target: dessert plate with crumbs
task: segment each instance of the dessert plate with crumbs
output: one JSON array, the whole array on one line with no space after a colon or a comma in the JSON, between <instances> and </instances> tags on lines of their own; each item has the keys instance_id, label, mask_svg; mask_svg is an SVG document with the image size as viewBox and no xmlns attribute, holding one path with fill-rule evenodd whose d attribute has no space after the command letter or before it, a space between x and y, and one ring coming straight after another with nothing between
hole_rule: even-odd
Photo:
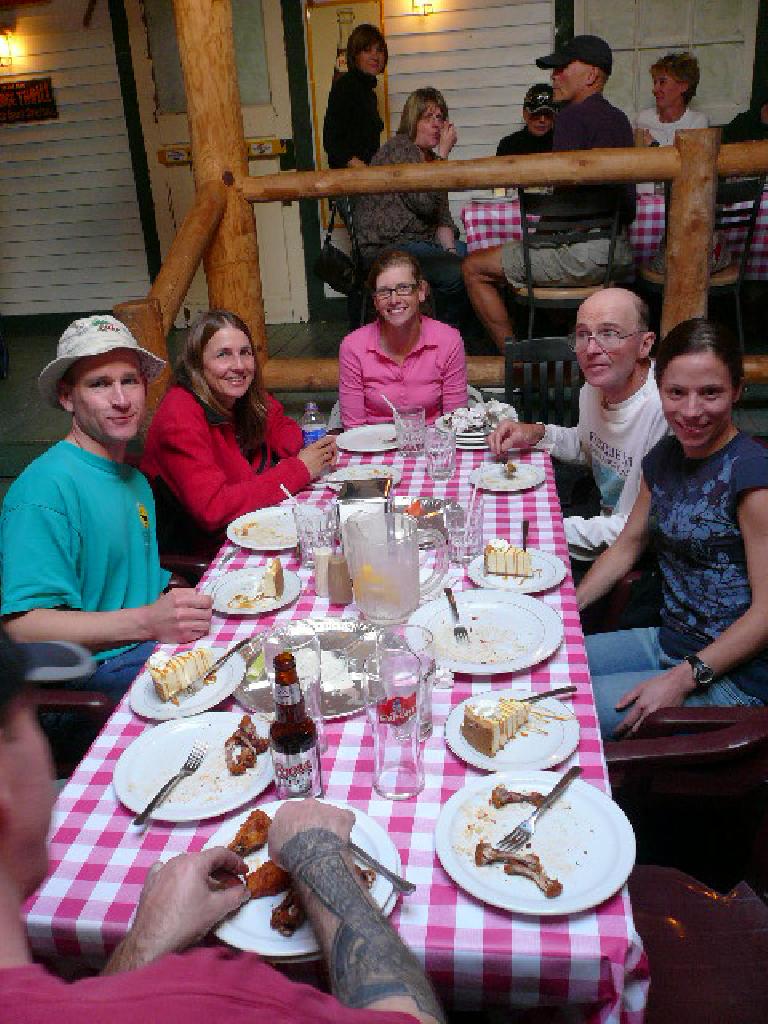
<instances>
[{"instance_id":1,"label":"dessert plate with crumbs","mask_svg":"<svg viewBox=\"0 0 768 1024\"><path fill-rule=\"evenodd\" d=\"M267 568L263 567L242 569L224 574L214 586L212 592L214 610L224 615L254 616L277 610L293 602L300 594L301 584L297 573L283 569L283 591L279 597L266 597L261 592L262 580Z\"/></svg>"},{"instance_id":2,"label":"dessert plate with crumbs","mask_svg":"<svg viewBox=\"0 0 768 1024\"><path fill-rule=\"evenodd\" d=\"M145 668L136 678L129 691L129 704L134 713L144 718L161 721L185 718L199 714L216 706L233 693L244 677L246 665L242 656L237 652L215 671L212 679L190 693L181 692L175 700L162 701L158 695L149 671ZM187 649L208 648L212 655L212 663L226 653L227 647L214 647L208 640L203 639ZM160 653L156 651L153 657Z\"/></svg>"},{"instance_id":3,"label":"dessert plate with crumbs","mask_svg":"<svg viewBox=\"0 0 768 1024\"><path fill-rule=\"evenodd\" d=\"M319 483L338 491L346 481L391 478L393 488L402 480L402 470L399 466L359 464L339 468L320 478Z\"/></svg>"},{"instance_id":4,"label":"dessert plate with crumbs","mask_svg":"<svg viewBox=\"0 0 768 1024\"><path fill-rule=\"evenodd\" d=\"M461 621L469 632L469 643L455 640L451 612L447 601L443 596L420 607L409 619L409 623L426 627L433 633L437 660L452 671L480 675L496 675L525 669L544 661L556 651L563 638L563 623L557 612L539 600L525 595L484 589L454 592Z\"/></svg>"},{"instance_id":5,"label":"dessert plate with crumbs","mask_svg":"<svg viewBox=\"0 0 768 1024\"><path fill-rule=\"evenodd\" d=\"M555 698L546 698L534 703L512 704L529 717L514 730L513 735L493 754L483 752L478 746L484 746L471 731L463 729L465 725L466 707L484 724L486 720L490 723L509 708L500 701L516 702L531 695L530 687L522 685L501 691L490 691L469 697L453 708L445 724L445 741L454 754L466 763L490 772L499 772L521 769L546 769L558 765L571 755L578 745L580 729L577 719L567 704Z\"/></svg>"},{"instance_id":6,"label":"dessert plate with crumbs","mask_svg":"<svg viewBox=\"0 0 768 1024\"><path fill-rule=\"evenodd\" d=\"M288 508L280 506L262 509L240 516L228 525L226 535L232 543L254 551L276 551L296 547L298 540L292 512Z\"/></svg>"},{"instance_id":7,"label":"dessert plate with crumbs","mask_svg":"<svg viewBox=\"0 0 768 1024\"><path fill-rule=\"evenodd\" d=\"M252 899L214 928L216 936L231 946L260 954L271 959L282 959L307 956L320 957L319 945L308 920L290 936L282 935L270 926L272 910L286 897L284 891L275 896L266 896ZM355 820L351 833L351 840L395 873L402 874L400 857L394 843L384 829L364 812L339 801L323 800L327 804L353 811ZM226 821L207 841L204 848L229 845L250 809ZM382 876L377 874L369 894L386 915L394 909L393 886ZM252 872L268 859L267 846L244 857ZM272 819L281 805L279 800L258 805Z\"/></svg>"},{"instance_id":8,"label":"dessert plate with crumbs","mask_svg":"<svg viewBox=\"0 0 768 1024\"><path fill-rule=\"evenodd\" d=\"M631 825L618 805L599 789L581 779L574 780L563 795L539 819L533 840L516 853L523 855L536 854L546 875L562 884L561 894L548 897L529 878L505 873L502 863L476 865L475 854L478 843L485 842L494 845L534 810L531 802L511 803L496 809L491 802L491 793L499 784L518 794L547 794L560 778L557 772L525 770L492 775L470 782L451 797L441 810L436 829L436 851L443 867L459 887L484 902L521 915L550 917L575 914L597 906L615 894L626 881L635 861L635 838Z\"/></svg>"},{"instance_id":9,"label":"dessert plate with crumbs","mask_svg":"<svg viewBox=\"0 0 768 1024\"><path fill-rule=\"evenodd\" d=\"M494 492L511 493L522 491L535 487L543 483L546 477L545 471L541 466L524 463L513 462L514 469L512 473L508 475L506 463L485 463L472 472L469 479L477 487Z\"/></svg>"},{"instance_id":10,"label":"dessert plate with crumbs","mask_svg":"<svg viewBox=\"0 0 768 1024\"><path fill-rule=\"evenodd\" d=\"M237 729L242 717L242 711L232 712L209 712L190 718L164 722L142 733L123 752L114 768L113 785L117 799L133 813L139 813L160 788L180 769L195 743L206 744L207 750L202 765L195 773L177 783L168 796L152 813L152 819L171 822L188 822L217 817L255 799L273 779L272 761L268 750L257 757L255 766L239 776L231 775L226 763L224 743ZM254 725L261 735L267 735L268 725L254 720Z\"/></svg>"}]
</instances>

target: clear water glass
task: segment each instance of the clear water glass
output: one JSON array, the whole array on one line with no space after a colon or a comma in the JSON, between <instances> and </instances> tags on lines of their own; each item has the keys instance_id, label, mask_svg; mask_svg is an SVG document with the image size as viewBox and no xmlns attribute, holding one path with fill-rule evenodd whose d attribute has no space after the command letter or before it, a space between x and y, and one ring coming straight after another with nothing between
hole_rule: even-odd
<instances>
[{"instance_id":1,"label":"clear water glass","mask_svg":"<svg viewBox=\"0 0 768 1024\"><path fill-rule=\"evenodd\" d=\"M420 739L425 741L433 732L432 711L432 694L436 665L433 633L420 625L405 624L388 627L377 631L376 644L376 654L390 653L394 654L399 651L410 652L418 658L420 665L419 681Z\"/></svg>"},{"instance_id":2,"label":"clear water glass","mask_svg":"<svg viewBox=\"0 0 768 1024\"><path fill-rule=\"evenodd\" d=\"M456 462L456 436L454 431L433 426L427 428L425 434L425 449L427 473L432 480L441 481L450 479L455 470Z\"/></svg>"},{"instance_id":3,"label":"clear water glass","mask_svg":"<svg viewBox=\"0 0 768 1024\"><path fill-rule=\"evenodd\" d=\"M407 651L397 649L379 651L366 661L364 684L367 716L373 732L374 748L374 765L373 786L382 797L392 800L403 800L415 797L424 787L423 749L420 739L420 690L421 666L417 655Z\"/></svg>"},{"instance_id":4,"label":"clear water glass","mask_svg":"<svg viewBox=\"0 0 768 1024\"><path fill-rule=\"evenodd\" d=\"M295 503L293 507L293 513L299 545L302 565L310 568L314 566L314 554L317 547L333 547L336 531L336 518L333 509L322 509L307 503Z\"/></svg>"},{"instance_id":5,"label":"clear water glass","mask_svg":"<svg viewBox=\"0 0 768 1024\"><path fill-rule=\"evenodd\" d=\"M426 423L425 422L425 411L423 407L408 407L398 409L395 419L395 425L398 449L405 455L421 455L424 451Z\"/></svg>"},{"instance_id":6,"label":"clear water glass","mask_svg":"<svg viewBox=\"0 0 768 1024\"><path fill-rule=\"evenodd\" d=\"M483 508L482 499L478 496L468 519L468 510L456 503L452 503L447 506L444 513L450 560L461 565L466 565L483 550Z\"/></svg>"}]
</instances>

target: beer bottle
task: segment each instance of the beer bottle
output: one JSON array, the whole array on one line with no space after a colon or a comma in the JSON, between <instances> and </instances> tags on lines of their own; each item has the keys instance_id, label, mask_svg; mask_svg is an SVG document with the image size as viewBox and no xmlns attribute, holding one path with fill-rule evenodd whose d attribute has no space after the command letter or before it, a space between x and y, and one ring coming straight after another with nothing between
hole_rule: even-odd
<instances>
[{"instance_id":1,"label":"beer bottle","mask_svg":"<svg viewBox=\"0 0 768 1024\"><path fill-rule=\"evenodd\" d=\"M283 651L274 658L275 680L274 684L275 718L270 728L270 743L278 798L282 800L294 797L316 797L322 795L322 783L316 726L307 713L293 655L290 651Z\"/></svg>"}]
</instances>

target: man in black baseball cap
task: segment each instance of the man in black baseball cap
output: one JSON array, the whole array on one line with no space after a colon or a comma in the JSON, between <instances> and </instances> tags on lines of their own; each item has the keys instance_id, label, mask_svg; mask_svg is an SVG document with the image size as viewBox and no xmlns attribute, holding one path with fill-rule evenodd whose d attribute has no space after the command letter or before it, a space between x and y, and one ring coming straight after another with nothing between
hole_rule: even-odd
<instances>
[{"instance_id":1,"label":"man in black baseball cap","mask_svg":"<svg viewBox=\"0 0 768 1024\"><path fill-rule=\"evenodd\" d=\"M558 107L553 134L552 152L603 148L633 148L634 136L627 116L604 98L603 91L612 69L612 53L607 43L598 36L579 35L555 52L536 61L539 67L552 69L553 98ZM502 353L505 349L505 340L514 337L515 333L503 297L504 285L524 289L526 278L522 241L512 240L502 245L472 252L464 260L462 269L468 294L477 315L489 335ZM531 249L531 268L535 286L586 287L600 284L604 279L610 241L605 232L592 232L586 240L574 241L567 237L551 247ZM613 262L613 279L619 281L632 274L633 258L626 233L623 229L617 237ZM600 186L613 196L620 188L622 229L626 227L635 217L635 186ZM569 189L574 197L577 189Z\"/></svg>"},{"instance_id":2,"label":"man in black baseball cap","mask_svg":"<svg viewBox=\"0 0 768 1024\"><path fill-rule=\"evenodd\" d=\"M555 106L552 86L546 83L539 83L530 87L526 93L523 104L523 112L524 128L502 138L498 145L496 155L503 156L550 152L552 148L553 130L555 115Z\"/></svg>"}]
</instances>

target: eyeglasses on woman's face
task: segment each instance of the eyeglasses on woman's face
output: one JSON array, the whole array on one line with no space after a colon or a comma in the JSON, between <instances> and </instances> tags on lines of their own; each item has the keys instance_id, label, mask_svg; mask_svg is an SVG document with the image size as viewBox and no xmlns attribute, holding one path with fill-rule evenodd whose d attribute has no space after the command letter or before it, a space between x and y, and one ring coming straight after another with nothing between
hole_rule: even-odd
<instances>
[{"instance_id":1,"label":"eyeglasses on woman's face","mask_svg":"<svg viewBox=\"0 0 768 1024\"><path fill-rule=\"evenodd\" d=\"M433 122L440 124L445 123L446 119L445 115L438 109L434 108L427 108L419 119L420 121Z\"/></svg>"},{"instance_id":2,"label":"eyeglasses on woman's face","mask_svg":"<svg viewBox=\"0 0 768 1024\"><path fill-rule=\"evenodd\" d=\"M400 297L407 297L413 295L419 286L419 282L406 283L402 282L393 287L380 287L373 290L373 295L376 300L381 301L386 301L393 295Z\"/></svg>"},{"instance_id":3,"label":"eyeglasses on woman's face","mask_svg":"<svg viewBox=\"0 0 768 1024\"><path fill-rule=\"evenodd\" d=\"M576 351L586 350L591 339L594 339L598 346L606 352L612 351L618 348L624 340L641 333L639 329L623 334L617 328L609 327L599 327L594 331L584 328L578 328L567 337L571 346Z\"/></svg>"}]
</instances>

